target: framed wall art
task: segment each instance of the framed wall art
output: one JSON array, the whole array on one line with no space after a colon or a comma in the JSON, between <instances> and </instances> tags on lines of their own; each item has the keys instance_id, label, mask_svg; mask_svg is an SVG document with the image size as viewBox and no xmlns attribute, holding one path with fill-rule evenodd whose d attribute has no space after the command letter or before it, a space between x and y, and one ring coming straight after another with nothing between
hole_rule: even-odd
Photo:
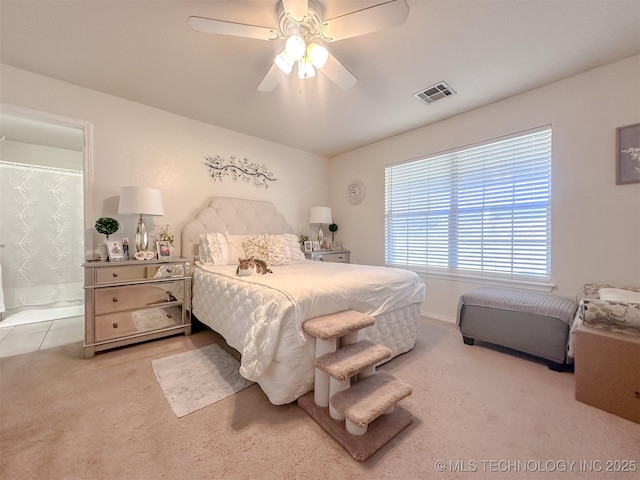
<instances>
[{"instance_id":1,"label":"framed wall art","mask_svg":"<svg viewBox=\"0 0 640 480\"><path fill-rule=\"evenodd\" d=\"M616 185L635 183L640 183L640 123L617 128L616 131Z\"/></svg>"}]
</instances>

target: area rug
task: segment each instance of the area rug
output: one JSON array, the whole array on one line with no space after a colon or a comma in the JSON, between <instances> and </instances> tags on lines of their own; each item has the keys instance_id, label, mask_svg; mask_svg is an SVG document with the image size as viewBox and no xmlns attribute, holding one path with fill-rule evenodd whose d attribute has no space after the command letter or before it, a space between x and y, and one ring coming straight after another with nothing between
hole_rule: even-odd
<instances>
[{"instance_id":1,"label":"area rug","mask_svg":"<svg viewBox=\"0 0 640 480\"><path fill-rule=\"evenodd\" d=\"M313 391L297 399L298 405L344 448L349 452L354 459L361 462L366 460L412 423L413 418L411 414L401 406L396 405L392 413L381 416L368 426L367 432L361 436L355 436L348 433L345 427L345 422L332 419L329 414L329 409L317 406L314 401Z\"/></svg>"},{"instance_id":2,"label":"area rug","mask_svg":"<svg viewBox=\"0 0 640 480\"><path fill-rule=\"evenodd\" d=\"M152 361L152 366L159 384L173 411L177 417L182 417L228 397L254 384L243 378L239 373L239 363L236 359L217 344L212 344L208 346L158 359Z\"/></svg>"}]
</instances>

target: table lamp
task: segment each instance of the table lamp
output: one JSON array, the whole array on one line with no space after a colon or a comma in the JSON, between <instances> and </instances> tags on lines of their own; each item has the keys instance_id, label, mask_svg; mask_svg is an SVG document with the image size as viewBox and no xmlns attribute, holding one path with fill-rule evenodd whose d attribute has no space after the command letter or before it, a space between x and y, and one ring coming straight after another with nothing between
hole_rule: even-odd
<instances>
[{"instance_id":1,"label":"table lamp","mask_svg":"<svg viewBox=\"0 0 640 480\"><path fill-rule=\"evenodd\" d=\"M324 233L321 225L328 225L332 223L332 212L330 207L311 207L310 215L309 224L319 224L318 235L318 240L322 246L324 240Z\"/></svg>"},{"instance_id":2,"label":"table lamp","mask_svg":"<svg viewBox=\"0 0 640 480\"><path fill-rule=\"evenodd\" d=\"M124 215L139 215L139 219L136 232L136 252L148 251L148 237L144 220L143 215L158 216L164 216L164 211L163 204L160 190L155 188L132 186L126 186L121 189L118 213Z\"/></svg>"}]
</instances>

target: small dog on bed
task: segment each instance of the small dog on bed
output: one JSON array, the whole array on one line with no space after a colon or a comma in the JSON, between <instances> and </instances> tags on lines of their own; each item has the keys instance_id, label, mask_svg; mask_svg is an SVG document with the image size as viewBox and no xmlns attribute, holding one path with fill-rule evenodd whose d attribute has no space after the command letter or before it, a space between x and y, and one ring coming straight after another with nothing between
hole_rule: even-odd
<instances>
[{"instance_id":1,"label":"small dog on bed","mask_svg":"<svg viewBox=\"0 0 640 480\"><path fill-rule=\"evenodd\" d=\"M238 258L239 264L236 272L238 276L249 276L259 274L274 273L268 268L267 263L261 260L256 259L252 256L252 257L245 259Z\"/></svg>"}]
</instances>

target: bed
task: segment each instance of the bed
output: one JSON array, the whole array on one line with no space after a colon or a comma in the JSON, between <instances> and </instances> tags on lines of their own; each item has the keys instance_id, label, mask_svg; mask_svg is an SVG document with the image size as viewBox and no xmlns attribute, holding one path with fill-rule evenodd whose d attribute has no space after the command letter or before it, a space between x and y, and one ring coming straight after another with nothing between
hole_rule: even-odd
<instances>
[{"instance_id":1,"label":"bed","mask_svg":"<svg viewBox=\"0 0 640 480\"><path fill-rule=\"evenodd\" d=\"M271 402L277 405L291 402L313 389L315 341L302 330L302 325L307 319L351 309L374 316L376 323L362 331L363 337L391 348L392 358L414 348L421 303L424 299L424 283L415 273L400 269L362 265L329 263L306 260L297 243L297 237L282 215L271 202L220 197L215 197L181 231L181 248L183 256L194 259L192 313L200 321L224 337L228 344L241 353L240 373L247 379L258 383ZM242 249L268 257L271 274L240 277L236 275L237 257L250 256Z\"/></svg>"}]
</instances>

